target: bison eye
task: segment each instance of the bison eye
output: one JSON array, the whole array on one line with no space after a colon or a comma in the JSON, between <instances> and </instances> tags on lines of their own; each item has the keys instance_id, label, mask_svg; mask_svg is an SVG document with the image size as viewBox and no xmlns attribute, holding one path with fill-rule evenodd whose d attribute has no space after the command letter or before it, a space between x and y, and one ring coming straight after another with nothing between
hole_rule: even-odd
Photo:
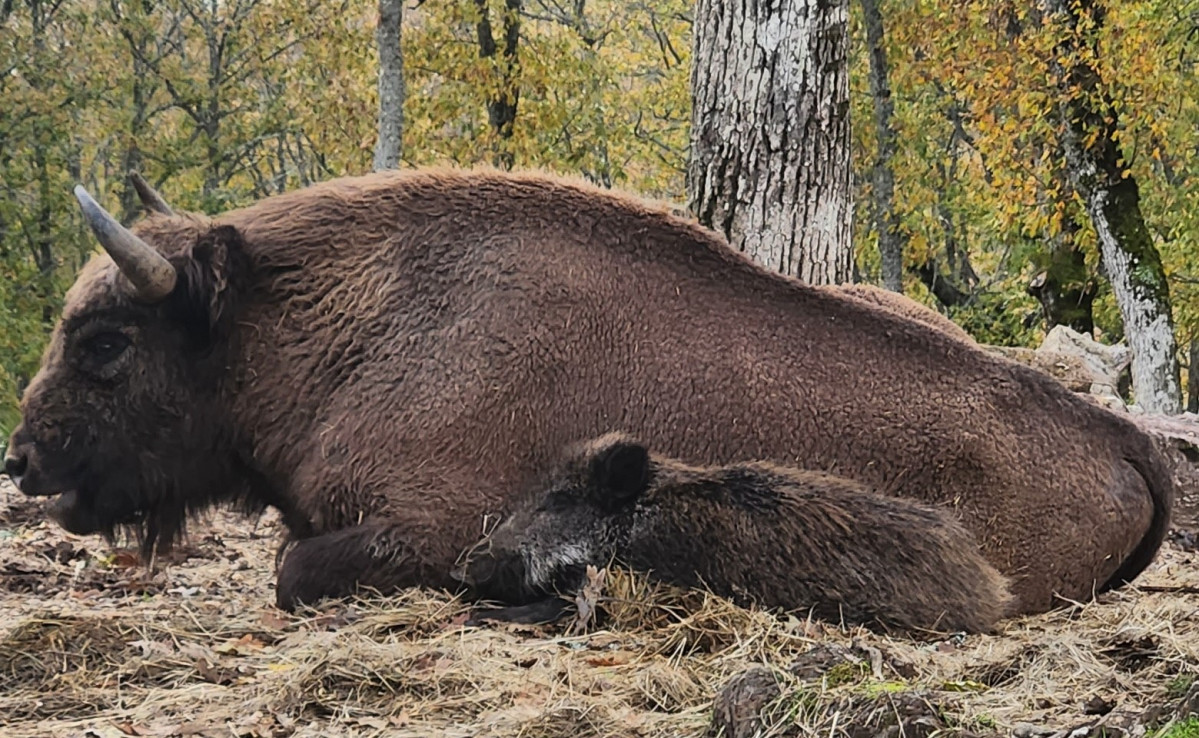
<instances>
[{"instance_id":1,"label":"bison eye","mask_svg":"<svg viewBox=\"0 0 1199 738\"><path fill-rule=\"evenodd\" d=\"M103 332L90 337L83 342L82 347L89 357L101 365L109 363L119 357L130 344L129 338L120 332Z\"/></svg>"}]
</instances>

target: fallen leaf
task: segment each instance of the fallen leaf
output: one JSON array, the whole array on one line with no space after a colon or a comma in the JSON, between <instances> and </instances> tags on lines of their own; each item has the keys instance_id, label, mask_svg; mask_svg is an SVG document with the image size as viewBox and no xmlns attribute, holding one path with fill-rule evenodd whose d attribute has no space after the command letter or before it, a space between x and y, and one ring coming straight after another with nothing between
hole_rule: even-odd
<instances>
[{"instance_id":1,"label":"fallen leaf","mask_svg":"<svg viewBox=\"0 0 1199 738\"><path fill-rule=\"evenodd\" d=\"M173 650L164 644L156 641L151 640L140 639L128 643L129 646L140 649L140 655L143 659L148 658L154 655L164 656L168 656L172 654Z\"/></svg>"},{"instance_id":2,"label":"fallen leaf","mask_svg":"<svg viewBox=\"0 0 1199 738\"><path fill-rule=\"evenodd\" d=\"M281 630L290 626L293 622L290 618L282 617L270 611L264 611L260 618L260 622L265 626L272 629Z\"/></svg>"},{"instance_id":3,"label":"fallen leaf","mask_svg":"<svg viewBox=\"0 0 1199 738\"><path fill-rule=\"evenodd\" d=\"M197 671L202 679L210 683L222 686L226 686L234 682L234 675L230 670L211 663L206 659L201 659L195 663Z\"/></svg>"},{"instance_id":4,"label":"fallen leaf","mask_svg":"<svg viewBox=\"0 0 1199 738\"><path fill-rule=\"evenodd\" d=\"M617 666L628 664L633 660L635 655L631 652L627 651L615 651L586 657L585 662L592 666L605 667Z\"/></svg>"},{"instance_id":5,"label":"fallen leaf","mask_svg":"<svg viewBox=\"0 0 1199 738\"><path fill-rule=\"evenodd\" d=\"M120 551L115 553L107 563L111 568L134 568L140 566L141 561L139 556L135 553L124 551Z\"/></svg>"},{"instance_id":6,"label":"fallen leaf","mask_svg":"<svg viewBox=\"0 0 1199 738\"><path fill-rule=\"evenodd\" d=\"M568 634L574 635L583 634L594 621L599 600L602 595L606 583L607 569L599 569L589 564L586 571L586 581L579 591L576 596L577 615L575 620L568 630Z\"/></svg>"},{"instance_id":7,"label":"fallen leaf","mask_svg":"<svg viewBox=\"0 0 1199 738\"><path fill-rule=\"evenodd\" d=\"M237 639L231 639L217 646L213 649L216 653L235 656L244 655L261 650L266 644L256 639L254 635L247 633Z\"/></svg>"}]
</instances>

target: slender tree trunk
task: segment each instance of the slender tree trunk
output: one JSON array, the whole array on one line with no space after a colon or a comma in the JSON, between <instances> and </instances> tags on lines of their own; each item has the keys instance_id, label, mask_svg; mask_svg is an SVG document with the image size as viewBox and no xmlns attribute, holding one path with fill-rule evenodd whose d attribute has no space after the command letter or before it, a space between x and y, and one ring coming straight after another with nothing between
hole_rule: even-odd
<instances>
[{"instance_id":1,"label":"slender tree trunk","mask_svg":"<svg viewBox=\"0 0 1199 738\"><path fill-rule=\"evenodd\" d=\"M733 245L763 264L816 285L849 281L852 267L847 48L848 44L848 0L746 0L734 3L698 0L693 37L691 157L687 171L689 207L703 223L724 233Z\"/></svg>"},{"instance_id":2,"label":"slender tree trunk","mask_svg":"<svg viewBox=\"0 0 1199 738\"><path fill-rule=\"evenodd\" d=\"M948 114L953 127L945 147L943 157L935 160L935 168L940 178L940 185L937 189L935 211L943 234L945 271L941 269L939 256L929 255L923 263L915 264L909 268L944 307L959 307L969 304L975 299L980 279L972 266L968 251L960 242L958 225L955 218L955 210L950 199L957 177L958 167L957 148L966 134L956 103L950 99Z\"/></svg>"},{"instance_id":3,"label":"slender tree trunk","mask_svg":"<svg viewBox=\"0 0 1199 738\"><path fill-rule=\"evenodd\" d=\"M1139 204L1139 189L1114 138L1119 118L1096 69L1085 60L1098 52L1094 31L1103 25L1103 8L1091 0L1041 0L1047 21L1062 25L1062 36L1052 62L1061 93L1059 105L1067 170L1072 183L1083 201L1097 233L1100 250L1123 320L1128 343L1133 352L1132 377L1136 403L1149 412L1175 413L1181 410L1180 380L1168 286L1160 256L1145 223ZM1080 23L1083 13L1091 17L1089 23Z\"/></svg>"},{"instance_id":4,"label":"slender tree trunk","mask_svg":"<svg viewBox=\"0 0 1199 738\"><path fill-rule=\"evenodd\" d=\"M1041 303L1048 330L1061 323L1080 333L1094 333L1093 304L1096 294L1096 286L1088 271L1085 255L1078 246L1075 236L1079 227L1067 218L1062 233L1048 247L1048 262L1043 270L1034 276L1026 291Z\"/></svg>"},{"instance_id":5,"label":"slender tree trunk","mask_svg":"<svg viewBox=\"0 0 1199 738\"><path fill-rule=\"evenodd\" d=\"M1191 413L1199 413L1199 339L1192 339L1189 344L1188 359L1188 386L1186 410Z\"/></svg>"},{"instance_id":6,"label":"slender tree trunk","mask_svg":"<svg viewBox=\"0 0 1199 738\"><path fill-rule=\"evenodd\" d=\"M143 133L147 120L148 106L144 80L148 78L148 73L135 54L133 62L135 73L132 85L132 114L130 122L129 139L122 159L122 176L132 171L142 173L144 157L137 140ZM122 223L128 226L142 211L141 202L131 181L127 177L121 196Z\"/></svg>"},{"instance_id":7,"label":"slender tree trunk","mask_svg":"<svg viewBox=\"0 0 1199 738\"><path fill-rule=\"evenodd\" d=\"M375 35L379 58L378 96L379 100L378 136L373 165L375 171L398 168L401 156L403 117L403 105L405 94L401 40L401 28L403 0L379 0L379 16Z\"/></svg>"},{"instance_id":8,"label":"slender tree trunk","mask_svg":"<svg viewBox=\"0 0 1199 738\"><path fill-rule=\"evenodd\" d=\"M895 209L893 159L897 150L896 135L892 123L894 104L892 100L883 21L878 0L861 0L870 62L869 80L877 142L877 152L872 174L874 208L883 283L886 289L902 293L904 237L899 226L899 219Z\"/></svg>"},{"instance_id":9,"label":"slender tree trunk","mask_svg":"<svg viewBox=\"0 0 1199 738\"><path fill-rule=\"evenodd\" d=\"M518 52L520 37L520 15L522 8L522 0L505 0L505 11L502 18L503 44L501 49L494 36L487 0L475 0L480 17L476 27L480 58L492 58L501 52L502 58L501 78L497 93L487 103L490 126L498 137L495 160L495 165L508 170L514 165L514 155L503 143L512 137L519 99L519 63Z\"/></svg>"},{"instance_id":10,"label":"slender tree trunk","mask_svg":"<svg viewBox=\"0 0 1199 738\"><path fill-rule=\"evenodd\" d=\"M159 86L156 80L153 60L161 58L154 53L154 26L147 20L154 15L155 7L152 0L140 0L126 3L110 0L109 7L116 29L129 50L129 63L133 72L129 105L130 111L128 138L122 158L120 175L125 183L121 193L121 222L127 226L143 212L143 207L132 182L125 176L132 170L144 175L144 156L139 140L146 134L151 122L151 102Z\"/></svg>"}]
</instances>

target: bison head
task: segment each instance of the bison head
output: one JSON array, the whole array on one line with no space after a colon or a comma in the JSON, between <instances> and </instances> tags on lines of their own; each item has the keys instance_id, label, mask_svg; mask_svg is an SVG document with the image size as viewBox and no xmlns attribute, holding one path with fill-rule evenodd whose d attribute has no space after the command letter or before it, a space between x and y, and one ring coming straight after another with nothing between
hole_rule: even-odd
<instances>
[{"instance_id":1,"label":"bison head","mask_svg":"<svg viewBox=\"0 0 1199 738\"><path fill-rule=\"evenodd\" d=\"M49 512L63 527L78 534L101 533L111 538L121 528L137 534L147 555L180 535L188 513L230 492L227 427L217 397L233 289L230 285L231 268L240 253L238 234L231 227L215 227L203 218L177 215L136 176L135 184L153 215L134 233L118 223L79 186L75 191L85 218L107 254L98 254L87 264L66 296L62 316L53 332L39 371L22 397L22 423L12 433L3 469L26 495L56 497Z\"/></svg>"}]
</instances>

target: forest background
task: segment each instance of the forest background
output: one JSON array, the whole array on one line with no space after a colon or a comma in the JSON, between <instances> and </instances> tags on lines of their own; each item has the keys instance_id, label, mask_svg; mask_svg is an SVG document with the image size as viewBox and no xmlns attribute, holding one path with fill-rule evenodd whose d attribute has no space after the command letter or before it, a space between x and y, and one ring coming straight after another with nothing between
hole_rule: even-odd
<instances>
[{"instance_id":1,"label":"forest background","mask_svg":"<svg viewBox=\"0 0 1199 738\"><path fill-rule=\"evenodd\" d=\"M167 0L159 2L0 0L0 439L16 424L18 395L33 374L66 288L97 245L79 216L71 187L82 182L128 224L140 210L125 173L140 170L175 208L213 213L331 177L371 171L376 150L378 107L377 3L358 0ZM1112 342L1122 339L1122 322L1098 257L1094 230L1065 170L1055 111L1061 94L1054 83L1055 41L1051 30L1025 22L1033 4L936 0L851 3L850 118L852 126L855 280L880 283L877 174L880 151L874 113L881 94L893 101L894 148L885 159L894 177L893 230L903 244L903 292L947 314L982 342L1033 346L1059 321ZM545 169L679 203L685 202L691 100L689 84L693 4L687 0L430 0L403 4L403 166L443 164ZM1113 2L1093 31L1097 87L1119 120L1115 133L1127 172L1139 185L1142 211L1165 267L1184 372L1199 357L1199 79L1199 1ZM887 54L889 93L871 80L870 47ZM883 36L867 33L862 4L882 19ZM1190 410L1199 408L1199 383L1190 380Z\"/></svg>"}]
</instances>

